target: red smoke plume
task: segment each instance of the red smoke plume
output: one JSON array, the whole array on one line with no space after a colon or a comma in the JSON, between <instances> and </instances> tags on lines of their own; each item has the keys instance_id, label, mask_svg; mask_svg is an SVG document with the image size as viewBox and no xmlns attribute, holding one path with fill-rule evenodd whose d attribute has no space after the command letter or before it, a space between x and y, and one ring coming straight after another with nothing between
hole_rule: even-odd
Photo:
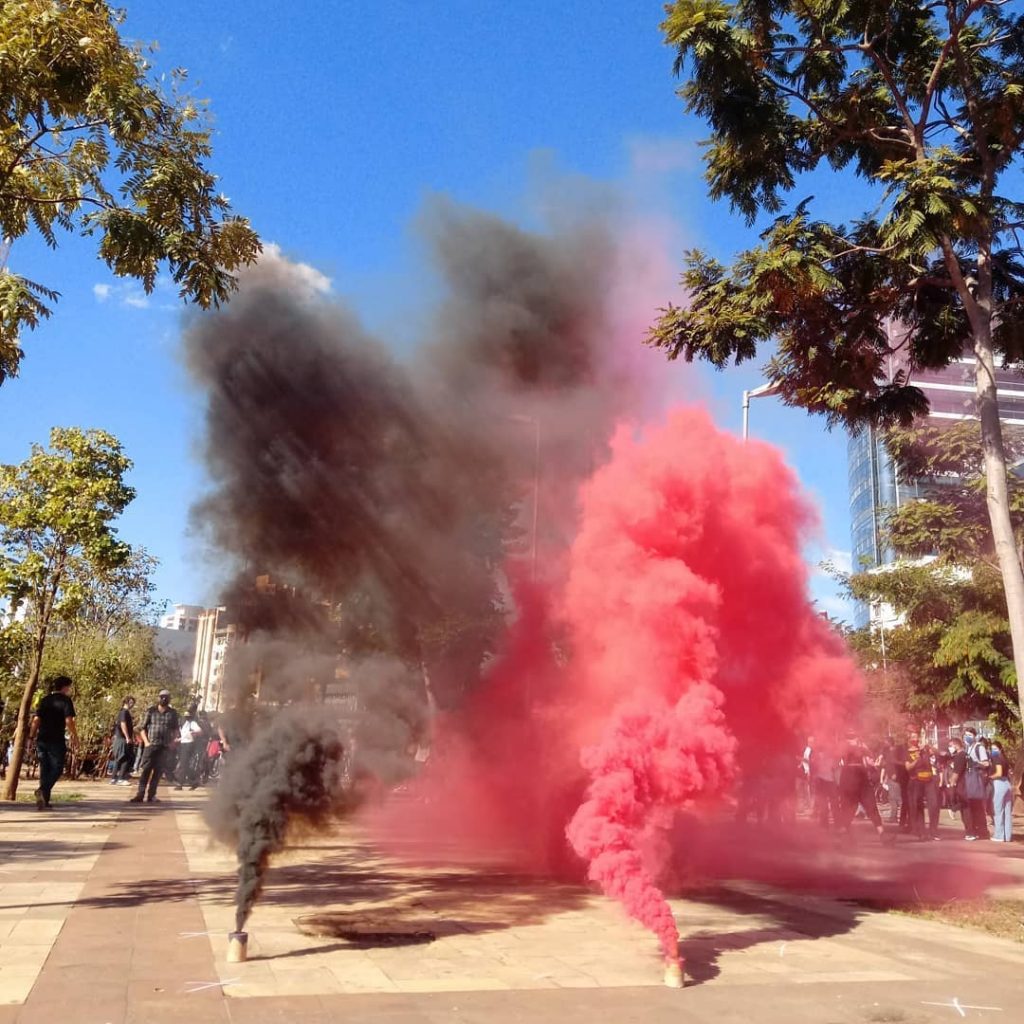
<instances>
[{"instance_id":1,"label":"red smoke plume","mask_svg":"<svg viewBox=\"0 0 1024 1024\"><path fill-rule=\"evenodd\" d=\"M764 774L782 762L794 771L797 730L829 732L845 719L861 685L839 637L814 611L807 598L807 571L801 552L816 517L776 450L756 442L743 443L717 429L703 410L674 411L662 426L639 431L618 430L609 460L583 488L578 531L569 553L567 582L545 594L520 586L517 597L520 614L485 686L463 713L442 723L435 746L439 755L413 786L422 799L388 816L388 835L411 841L447 833L465 858L487 856L532 869L556 870L563 835L587 864L589 876L657 935L667 955L676 955L677 927L657 882L673 852L668 837L677 810L706 813L718 807L739 770ZM553 647L567 655L559 666L551 656Z\"/></svg>"},{"instance_id":2,"label":"red smoke plume","mask_svg":"<svg viewBox=\"0 0 1024 1024\"><path fill-rule=\"evenodd\" d=\"M676 955L677 929L656 881L670 854L665 838L675 812L719 796L735 777L737 748L754 771L793 747L793 729L834 714L857 689L857 677L835 637L808 604L801 545L815 518L778 454L765 445L742 443L716 429L704 412L691 410L674 412L665 425L634 438L622 430L613 443L613 458L584 489L581 529L572 549L564 605L572 633L574 703L579 707L609 709L598 718L584 718L599 730L581 758L591 780L586 800L573 817L567 833L575 851L588 862L590 877L658 936L666 955Z\"/></svg>"}]
</instances>

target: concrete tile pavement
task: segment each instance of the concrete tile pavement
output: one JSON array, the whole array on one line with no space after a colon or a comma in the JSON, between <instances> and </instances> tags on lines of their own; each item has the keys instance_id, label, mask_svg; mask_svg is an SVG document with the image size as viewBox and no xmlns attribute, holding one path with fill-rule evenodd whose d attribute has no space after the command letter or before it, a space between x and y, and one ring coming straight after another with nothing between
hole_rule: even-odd
<instances>
[{"instance_id":1,"label":"concrete tile pavement","mask_svg":"<svg viewBox=\"0 0 1024 1024\"><path fill-rule=\"evenodd\" d=\"M72 864L90 856L92 868L82 881L42 876L52 861L21 857L16 865L19 902L0 901L9 912L36 899L66 906L69 888L47 893L47 886L81 886L74 907L63 919L0 917L19 937L32 932L48 955L41 975L33 959L27 970L39 979L22 1005L0 1006L0 1024L60 1020L61 1024L181 1021L256 1024L300 1020L307 1024L345 1019L375 1024L502 1024L506 1021L679 1021L754 1021L826 1024L895 1020L916 1024L969 1016L1011 1021L1024 961L1024 947L926 921L885 915L821 894L794 893L761 883L735 882L674 902L695 987L679 992L662 988L658 958L650 937L606 901L576 887L540 884L487 869L414 869L379 855L355 827L301 842L276 863L251 923L253 960L241 966L222 962L231 913L234 862L228 852L208 846L195 797L169 796L170 807L136 808L94 797L63 819L28 816L24 826L43 830L34 841L55 844L60 836L84 848L66 857ZM294 921L325 913L349 922L415 923L438 933L429 945L384 946L300 933ZM103 853L84 847L83 826L90 818L106 823ZM905 855L936 857L940 853L910 848ZM58 845L41 846L56 858L68 852ZM994 863L1021 856L1016 850L1004 850Z\"/></svg>"}]
</instances>

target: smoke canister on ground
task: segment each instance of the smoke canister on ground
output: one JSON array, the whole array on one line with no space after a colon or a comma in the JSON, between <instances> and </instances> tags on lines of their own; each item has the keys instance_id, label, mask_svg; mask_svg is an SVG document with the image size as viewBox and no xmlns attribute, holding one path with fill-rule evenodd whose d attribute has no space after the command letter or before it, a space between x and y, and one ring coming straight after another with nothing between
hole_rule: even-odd
<instances>
[{"instance_id":1,"label":"smoke canister on ground","mask_svg":"<svg viewBox=\"0 0 1024 1024\"><path fill-rule=\"evenodd\" d=\"M247 948L248 936L247 932L241 931L235 931L228 934L228 939L227 962L232 963L238 963L247 961Z\"/></svg>"},{"instance_id":2,"label":"smoke canister on ground","mask_svg":"<svg viewBox=\"0 0 1024 1024\"><path fill-rule=\"evenodd\" d=\"M665 960L664 983L667 987L676 988L680 988L684 987L685 981L685 965L682 958L676 957Z\"/></svg>"}]
</instances>

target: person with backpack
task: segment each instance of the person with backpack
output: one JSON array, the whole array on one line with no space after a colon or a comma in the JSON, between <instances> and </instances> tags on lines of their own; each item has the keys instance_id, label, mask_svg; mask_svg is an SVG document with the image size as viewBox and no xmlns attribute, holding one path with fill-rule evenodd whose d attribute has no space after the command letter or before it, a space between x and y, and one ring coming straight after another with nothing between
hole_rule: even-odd
<instances>
[{"instance_id":1,"label":"person with backpack","mask_svg":"<svg viewBox=\"0 0 1024 1024\"><path fill-rule=\"evenodd\" d=\"M1012 812L1014 798L1009 764L999 741L992 741L990 749L991 778L993 790L993 804L994 834L991 841L1002 842L1012 842Z\"/></svg>"},{"instance_id":2,"label":"person with backpack","mask_svg":"<svg viewBox=\"0 0 1024 1024\"><path fill-rule=\"evenodd\" d=\"M990 764L988 748L983 739L978 737L973 728L964 731L965 761L965 770L962 784L963 788L964 820L966 834L965 839L969 841L988 839L986 799L988 789Z\"/></svg>"}]
</instances>

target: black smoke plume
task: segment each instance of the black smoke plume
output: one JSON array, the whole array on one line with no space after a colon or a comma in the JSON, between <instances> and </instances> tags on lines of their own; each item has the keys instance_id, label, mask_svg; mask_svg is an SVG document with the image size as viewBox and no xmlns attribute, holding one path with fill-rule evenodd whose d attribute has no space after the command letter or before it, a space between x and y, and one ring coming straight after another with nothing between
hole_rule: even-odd
<instances>
[{"instance_id":1,"label":"black smoke plume","mask_svg":"<svg viewBox=\"0 0 1024 1024\"><path fill-rule=\"evenodd\" d=\"M456 707L473 688L510 615L501 565L544 546L571 514L575 485L601 455L610 424L625 396L597 386L605 353L607 300L615 259L609 226L589 223L554 236L531 234L485 215L441 205L427 220L427 233L445 294L417 349L405 360L361 327L352 313L310 287L310 270L272 254L251 272L229 307L196 318L184 337L187 366L206 400L204 456L213 487L192 513L220 563L229 570L223 598L241 641L229 654L227 703L256 710L250 747L229 759L220 790L206 812L214 833L235 843L239 853L239 927L258 893L268 859L285 842L289 820L318 825L349 809L368 789L359 779L390 784L414 767L414 752L427 741L430 702ZM543 558L540 572L558 571Z\"/></svg>"},{"instance_id":2,"label":"black smoke plume","mask_svg":"<svg viewBox=\"0 0 1024 1024\"><path fill-rule=\"evenodd\" d=\"M300 825L316 828L346 811L354 792L346 775L346 743L340 731L309 715L303 707L288 707L276 714L273 729L258 733L250 744L238 753L207 805L207 817L216 838L236 846L239 867L236 897L236 930L241 930L261 890L269 857L283 848L290 828Z\"/></svg>"}]
</instances>

